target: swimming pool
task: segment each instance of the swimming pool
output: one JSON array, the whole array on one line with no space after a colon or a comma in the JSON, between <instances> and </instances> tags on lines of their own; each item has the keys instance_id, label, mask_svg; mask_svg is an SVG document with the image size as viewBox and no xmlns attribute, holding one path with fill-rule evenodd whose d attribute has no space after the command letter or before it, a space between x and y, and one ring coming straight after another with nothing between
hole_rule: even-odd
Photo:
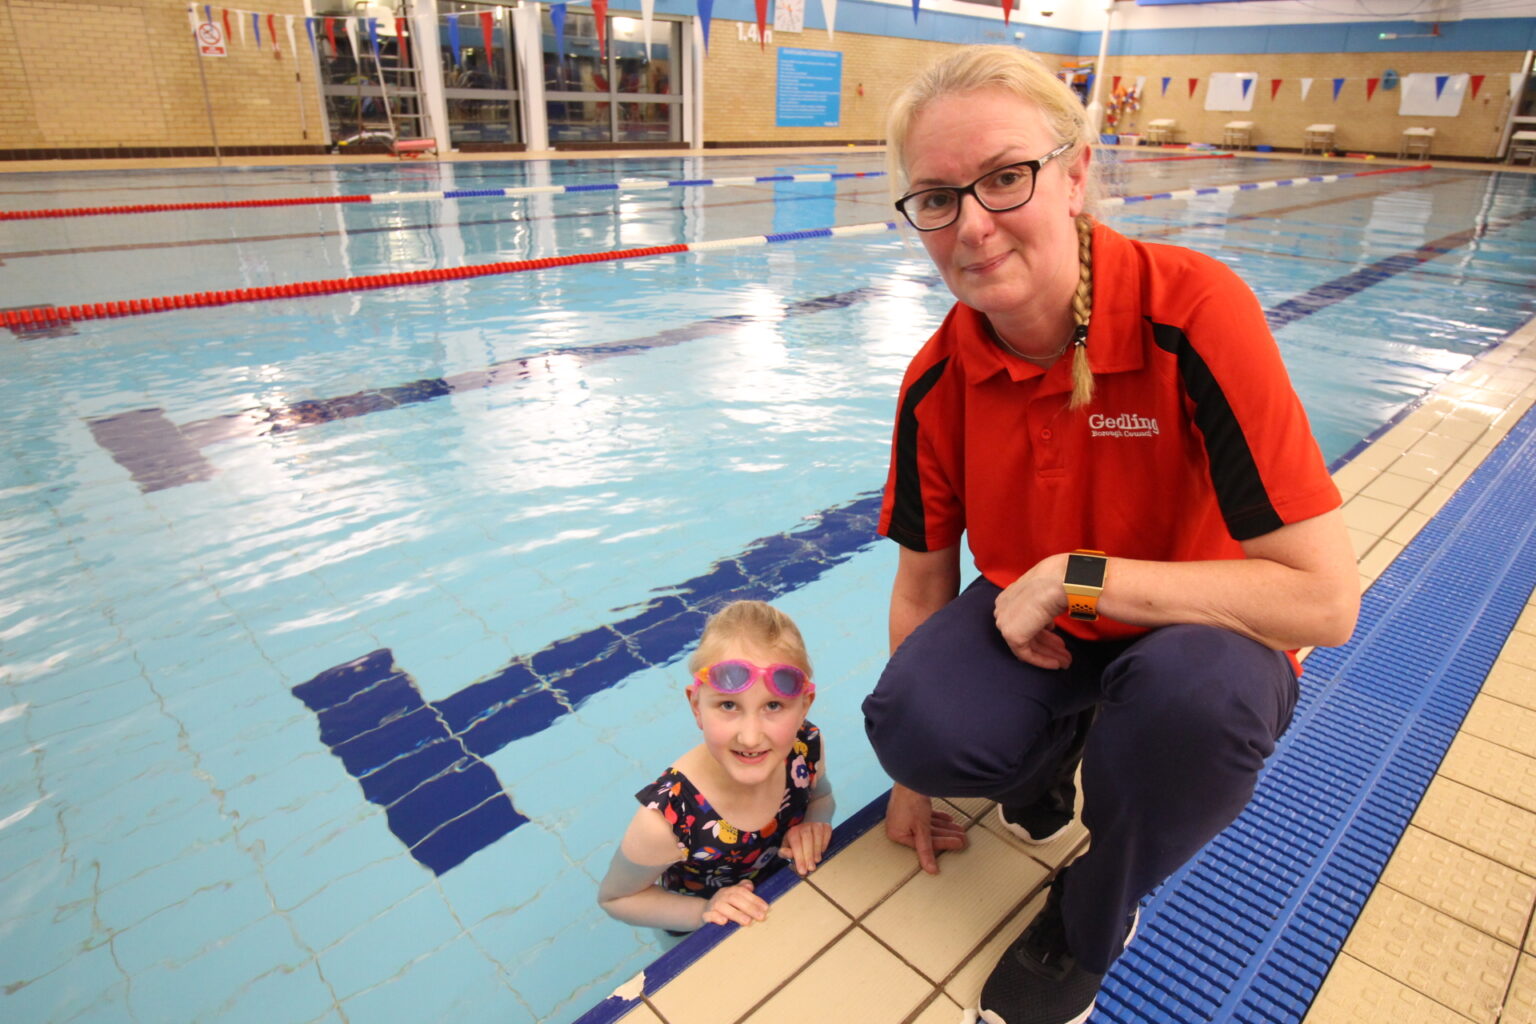
<instances>
[{"instance_id":1,"label":"swimming pool","mask_svg":"<svg viewBox=\"0 0 1536 1024\"><path fill-rule=\"evenodd\" d=\"M692 742L677 665L710 602L740 592L769 594L807 630L841 820L885 789L862 740L857 705L880 667L893 548L868 537L901 369L948 305L919 246L892 234L544 270L448 283L77 323L0 339L4 353L4 687L0 700L0 862L5 888L0 1007L8 1020L437 1019L569 1020L641 968L661 944L599 913L593 893L639 788ZM1231 263L1259 292L1328 459L1336 460L1436 382L1535 313L1536 178L1437 170L1131 205L1105 213L1123 232L1195 246ZM17 223L7 228L2 306L61 305L791 231L887 219L884 179L872 179L493 200L188 212ZM10 209L668 178L879 170L877 156L819 155L6 176L0 206ZM1321 173L1318 162L1226 160L1112 164L1110 191L1129 195Z\"/></svg>"}]
</instances>

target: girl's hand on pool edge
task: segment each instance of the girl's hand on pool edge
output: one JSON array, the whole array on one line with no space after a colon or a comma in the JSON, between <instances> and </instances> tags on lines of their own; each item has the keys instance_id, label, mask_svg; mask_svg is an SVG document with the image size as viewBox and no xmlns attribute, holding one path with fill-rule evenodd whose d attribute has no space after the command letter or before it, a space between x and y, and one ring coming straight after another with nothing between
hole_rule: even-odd
<instances>
[{"instance_id":1,"label":"girl's hand on pool edge","mask_svg":"<svg viewBox=\"0 0 1536 1024\"><path fill-rule=\"evenodd\" d=\"M791 860L798 875L805 876L819 864L830 841L832 829L828 822L803 822L790 828L786 834L782 850Z\"/></svg>"},{"instance_id":2,"label":"girl's hand on pool edge","mask_svg":"<svg viewBox=\"0 0 1536 1024\"><path fill-rule=\"evenodd\" d=\"M733 923L745 927L766 918L769 907L766 901L756 895L752 881L744 881L735 885L719 890L708 902L703 914L704 923L722 925Z\"/></svg>"},{"instance_id":3,"label":"girl's hand on pool edge","mask_svg":"<svg viewBox=\"0 0 1536 1024\"><path fill-rule=\"evenodd\" d=\"M1062 637L1052 629L1052 621L1067 610L1066 596L1062 581L1065 573L1065 556L1052 556L1043 560L999 593L994 604L994 619L1000 633L1018 659L1044 669L1063 669L1071 665L1071 656Z\"/></svg>"}]
</instances>

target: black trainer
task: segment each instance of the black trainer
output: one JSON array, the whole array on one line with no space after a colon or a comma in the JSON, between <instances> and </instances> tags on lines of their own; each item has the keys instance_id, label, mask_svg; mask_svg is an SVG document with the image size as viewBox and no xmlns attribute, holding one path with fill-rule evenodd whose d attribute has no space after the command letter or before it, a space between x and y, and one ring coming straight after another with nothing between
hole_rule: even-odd
<instances>
[{"instance_id":1,"label":"black trainer","mask_svg":"<svg viewBox=\"0 0 1536 1024\"><path fill-rule=\"evenodd\" d=\"M1075 816L1071 802L1063 811L1052 793L1034 804L1023 807L1012 807L1001 804L997 806L998 819L1004 827L1021 841L1029 845L1043 845L1051 842L1061 836L1073 822Z\"/></svg>"},{"instance_id":2,"label":"black trainer","mask_svg":"<svg viewBox=\"0 0 1536 1024\"><path fill-rule=\"evenodd\" d=\"M1060 876L1050 889L1044 908L1002 956L983 987L978 1008L978 1020L993 1024L1083 1024L1091 1015L1104 977L1079 965L1068 948L1060 905L1062 888ZM1139 923L1139 906L1128 919L1126 945L1130 942Z\"/></svg>"}]
</instances>

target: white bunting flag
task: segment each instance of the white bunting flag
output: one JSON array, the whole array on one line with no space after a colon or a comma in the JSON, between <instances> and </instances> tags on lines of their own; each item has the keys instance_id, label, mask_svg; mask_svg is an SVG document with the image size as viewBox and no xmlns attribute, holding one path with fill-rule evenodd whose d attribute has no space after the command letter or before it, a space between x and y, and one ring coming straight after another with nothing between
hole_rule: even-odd
<instances>
[{"instance_id":1,"label":"white bunting flag","mask_svg":"<svg viewBox=\"0 0 1536 1024\"><path fill-rule=\"evenodd\" d=\"M652 60L652 30L654 6L654 0L641 0L642 25L645 50L647 63Z\"/></svg>"},{"instance_id":2,"label":"white bunting flag","mask_svg":"<svg viewBox=\"0 0 1536 1024\"><path fill-rule=\"evenodd\" d=\"M823 13L829 40L835 38L834 29L836 14L836 0L821 0L821 6Z\"/></svg>"},{"instance_id":3,"label":"white bunting flag","mask_svg":"<svg viewBox=\"0 0 1536 1024\"><path fill-rule=\"evenodd\" d=\"M285 15L286 23L286 29L289 42L289 50L290 54L297 55L297 50L294 23L294 15Z\"/></svg>"},{"instance_id":4,"label":"white bunting flag","mask_svg":"<svg viewBox=\"0 0 1536 1024\"><path fill-rule=\"evenodd\" d=\"M345 18L346 24L346 32L350 43L353 56L357 67L361 70L362 64L362 53L358 45L356 19L351 17Z\"/></svg>"},{"instance_id":5,"label":"white bunting flag","mask_svg":"<svg viewBox=\"0 0 1536 1024\"><path fill-rule=\"evenodd\" d=\"M1304 102L1306 100L1309 92L1314 80L1311 78L1300 78L1301 92L1301 97Z\"/></svg>"},{"instance_id":6,"label":"white bunting flag","mask_svg":"<svg viewBox=\"0 0 1536 1024\"><path fill-rule=\"evenodd\" d=\"M246 45L247 41L247 37L246 20L244 16L246 12L242 11L235 11L235 19L239 32L241 45Z\"/></svg>"}]
</instances>

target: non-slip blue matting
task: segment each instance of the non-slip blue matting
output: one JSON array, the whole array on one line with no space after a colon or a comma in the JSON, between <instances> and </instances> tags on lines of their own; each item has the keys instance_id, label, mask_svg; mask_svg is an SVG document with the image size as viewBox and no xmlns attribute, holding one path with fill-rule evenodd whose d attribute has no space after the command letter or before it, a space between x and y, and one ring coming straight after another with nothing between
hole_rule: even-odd
<instances>
[{"instance_id":1,"label":"non-slip blue matting","mask_svg":"<svg viewBox=\"0 0 1536 1024\"><path fill-rule=\"evenodd\" d=\"M1243 815L1148 899L1137 939L1108 975L1092 1021L1101 1024L1232 1022L1283 1024L1302 1020L1536 583L1536 414L1527 414L1365 594L1356 634L1344 647L1318 650L1308 659L1297 713Z\"/></svg>"}]
</instances>

